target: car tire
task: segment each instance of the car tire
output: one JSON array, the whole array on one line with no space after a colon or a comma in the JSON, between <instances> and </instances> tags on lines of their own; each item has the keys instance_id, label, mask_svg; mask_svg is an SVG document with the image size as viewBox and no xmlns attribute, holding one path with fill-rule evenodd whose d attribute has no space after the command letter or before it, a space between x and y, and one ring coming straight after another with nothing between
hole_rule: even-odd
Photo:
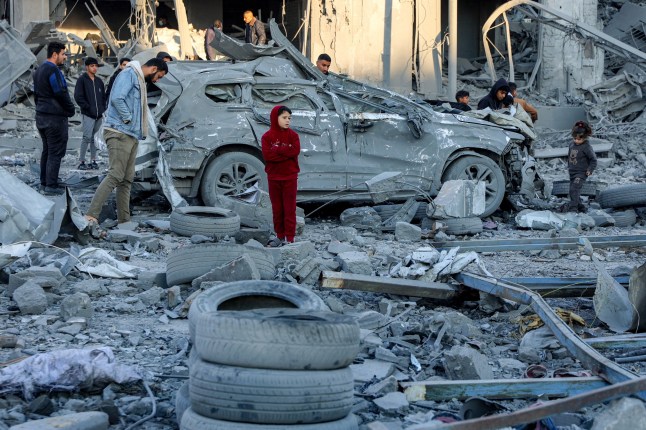
<instances>
[{"instance_id":1,"label":"car tire","mask_svg":"<svg viewBox=\"0 0 646 430\"><path fill-rule=\"evenodd\" d=\"M250 153L239 151L220 154L209 163L204 173L200 186L200 191L203 202L208 206L218 206L218 195L233 196L243 192L258 182L261 189L267 190L267 180L263 162L255 156Z\"/></svg>"},{"instance_id":2,"label":"car tire","mask_svg":"<svg viewBox=\"0 0 646 430\"><path fill-rule=\"evenodd\" d=\"M221 430L359 430L357 417L351 414L339 420L313 424L295 424L287 425L257 424L235 422L212 419L198 414L190 408L184 413L180 428L183 430L210 430L214 429Z\"/></svg>"},{"instance_id":3,"label":"car tire","mask_svg":"<svg viewBox=\"0 0 646 430\"><path fill-rule=\"evenodd\" d=\"M608 213L614 218L615 222L614 227L629 227L634 225L637 221L637 213L632 209L628 209L630 210L612 212Z\"/></svg>"},{"instance_id":4,"label":"car tire","mask_svg":"<svg viewBox=\"0 0 646 430\"><path fill-rule=\"evenodd\" d=\"M483 232L483 224L481 219L477 217L471 217L467 218L461 218L443 219L439 221L447 225L446 233L456 235L469 235L481 233Z\"/></svg>"},{"instance_id":5,"label":"car tire","mask_svg":"<svg viewBox=\"0 0 646 430\"><path fill-rule=\"evenodd\" d=\"M195 338L195 347L202 360L214 363L244 367L283 370L327 370L345 367L352 363L360 349L360 328L354 318L332 312L316 312L297 309L260 309L250 311L202 313L197 319Z\"/></svg>"},{"instance_id":6,"label":"car tire","mask_svg":"<svg viewBox=\"0 0 646 430\"><path fill-rule=\"evenodd\" d=\"M242 311L263 308L295 308L308 311L330 311L325 303L318 295L307 289L294 284L277 281L260 281L250 280L226 283L214 286L200 294L194 299L189 309L188 317L191 340L195 341L196 326L201 315L209 312L232 310Z\"/></svg>"},{"instance_id":7,"label":"car tire","mask_svg":"<svg viewBox=\"0 0 646 430\"><path fill-rule=\"evenodd\" d=\"M562 181L557 181L553 182L552 187L551 195L564 197L565 196L569 196L569 192L570 182L566 180ZM599 185L595 182L589 181L585 181L581 191L582 196L596 197Z\"/></svg>"},{"instance_id":8,"label":"car tire","mask_svg":"<svg viewBox=\"0 0 646 430\"><path fill-rule=\"evenodd\" d=\"M187 206L174 209L171 214L170 219L170 225L171 231L183 236L191 236L197 234L219 238L234 235L240 230L240 219L239 215L230 210L214 207L192 206Z\"/></svg>"},{"instance_id":9,"label":"car tire","mask_svg":"<svg viewBox=\"0 0 646 430\"><path fill-rule=\"evenodd\" d=\"M386 221L394 215L402 208L403 204L389 204L385 205L378 205L372 206L379 215L381 217L382 221ZM423 219L427 217L426 211L428 204L427 202L421 202L412 221L419 222Z\"/></svg>"},{"instance_id":10,"label":"car tire","mask_svg":"<svg viewBox=\"0 0 646 430\"><path fill-rule=\"evenodd\" d=\"M333 370L305 371L262 369L220 365L199 360L190 368L190 390L191 408L197 413L206 417L222 420L262 424L308 424L338 420L350 414L353 405L354 385L352 370L348 367Z\"/></svg>"},{"instance_id":11,"label":"car tire","mask_svg":"<svg viewBox=\"0 0 646 430\"><path fill-rule=\"evenodd\" d=\"M264 249L243 245L215 243L204 243L176 249L168 256L166 276L168 286L189 283L196 278L205 274L215 267L223 265L245 254L249 255L257 266L261 279L273 279L275 275L275 263L273 257Z\"/></svg>"},{"instance_id":12,"label":"car tire","mask_svg":"<svg viewBox=\"0 0 646 430\"><path fill-rule=\"evenodd\" d=\"M484 156L477 156L468 155L459 158L451 163L447 168L442 177L443 182L450 180L472 180L477 179L486 181L485 199L486 198L485 210L481 217L486 217L494 213L500 206L504 198L506 191L506 185L505 178L501 169L493 160Z\"/></svg>"},{"instance_id":13,"label":"car tire","mask_svg":"<svg viewBox=\"0 0 646 430\"><path fill-rule=\"evenodd\" d=\"M616 208L634 206L640 206L646 204L646 183L640 183L608 188L600 192L598 202L604 208Z\"/></svg>"},{"instance_id":14,"label":"car tire","mask_svg":"<svg viewBox=\"0 0 646 430\"><path fill-rule=\"evenodd\" d=\"M190 406L189 381L185 381L180 388L176 393L175 404L175 408L177 423L179 426L181 423L182 417L186 411Z\"/></svg>"}]
</instances>

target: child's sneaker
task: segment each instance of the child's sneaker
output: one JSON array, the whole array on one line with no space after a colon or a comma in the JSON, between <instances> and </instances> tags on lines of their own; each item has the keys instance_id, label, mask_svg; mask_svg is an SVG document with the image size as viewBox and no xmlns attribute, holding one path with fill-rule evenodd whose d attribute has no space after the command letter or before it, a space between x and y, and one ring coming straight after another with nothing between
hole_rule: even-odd
<instances>
[{"instance_id":1,"label":"child's sneaker","mask_svg":"<svg viewBox=\"0 0 646 430\"><path fill-rule=\"evenodd\" d=\"M78 170L89 170L90 168L84 161L80 163L78 167Z\"/></svg>"},{"instance_id":2,"label":"child's sneaker","mask_svg":"<svg viewBox=\"0 0 646 430\"><path fill-rule=\"evenodd\" d=\"M92 161L90 165L89 166L90 169L97 170L99 169L99 167L96 161Z\"/></svg>"}]
</instances>

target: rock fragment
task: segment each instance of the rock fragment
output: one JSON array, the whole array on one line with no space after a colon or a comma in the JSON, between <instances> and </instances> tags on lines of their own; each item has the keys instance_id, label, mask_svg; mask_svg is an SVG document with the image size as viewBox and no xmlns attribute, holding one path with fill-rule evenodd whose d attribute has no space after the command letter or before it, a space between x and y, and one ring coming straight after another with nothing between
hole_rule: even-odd
<instances>
[{"instance_id":1,"label":"rock fragment","mask_svg":"<svg viewBox=\"0 0 646 430\"><path fill-rule=\"evenodd\" d=\"M47 309L48 303L46 294L42 287L32 281L28 281L16 289L13 294L13 299L16 303L22 314L43 314Z\"/></svg>"},{"instance_id":2,"label":"rock fragment","mask_svg":"<svg viewBox=\"0 0 646 430\"><path fill-rule=\"evenodd\" d=\"M494 379L493 371L487 360L487 357L474 349L469 347L455 345L449 352L445 353L445 370L450 379L454 380L477 379Z\"/></svg>"}]
</instances>

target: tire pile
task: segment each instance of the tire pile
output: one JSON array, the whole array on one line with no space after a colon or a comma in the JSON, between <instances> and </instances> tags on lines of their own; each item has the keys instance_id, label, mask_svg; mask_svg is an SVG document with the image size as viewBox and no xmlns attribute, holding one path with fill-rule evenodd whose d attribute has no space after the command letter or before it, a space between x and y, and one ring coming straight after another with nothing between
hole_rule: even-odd
<instances>
[{"instance_id":1,"label":"tire pile","mask_svg":"<svg viewBox=\"0 0 646 430\"><path fill-rule=\"evenodd\" d=\"M199 295L190 307L189 328L194 347L189 360L190 379L176 394L176 410L181 430L252 430L256 429L335 430L358 429L357 420L350 412L353 405L354 383L349 367L359 350L359 327L355 318L330 312L320 298L309 290L290 284L273 281L242 281L218 285Z\"/></svg>"},{"instance_id":2,"label":"tire pile","mask_svg":"<svg viewBox=\"0 0 646 430\"><path fill-rule=\"evenodd\" d=\"M615 220L615 226L620 227L628 227L634 225L637 221L637 214L634 207L646 207L646 183L637 183L607 188L599 193L598 202Z\"/></svg>"}]
</instances>

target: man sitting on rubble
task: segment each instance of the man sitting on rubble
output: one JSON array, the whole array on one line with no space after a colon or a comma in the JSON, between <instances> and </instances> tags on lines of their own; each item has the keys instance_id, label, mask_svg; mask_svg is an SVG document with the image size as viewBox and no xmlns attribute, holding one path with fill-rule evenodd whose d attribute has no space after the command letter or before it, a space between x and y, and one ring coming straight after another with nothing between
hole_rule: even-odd
<instances>
[{"instance_id":1,"label":"man sitting on rubble","mask_svg":"<svg viewBox=\"0 0 646 430\"><path fill-rule=\"evenodd\" d=\"M511 94L514 98L514 102L522 106L525 111L529 114L533 123L537 121L538 117L538 113L535 107L534 107L529 103L525 100L517 97L517 85L513 82L509 82L509 86Z\"/></svg>"},{"instance_id":2,"label":"man sitting on rubble","mask_svg":"<svg viewBox=\"0 0 646 430\"><path fill-rule=\"evenodd\" d=\"M99 67L97 59L89 57L85 60L86 72L81 75L77 81L74 94L74 99L81 109L82 119L82 129L83 133L80 151L80 162L78 169L82 170L95 169L99 169L96 160L96 147L94 141L94 135L100 128L102 115L106 108L106 102L103 81L96 76ZM90 149L91 161L89 165L85 163L85 156L89 145Z\"/></svg>"},{"instance_id":3,"label":"man sitting on rubble","mask_svg":"<svg viewBox=\"0 0 646 430\"><path fill-rule=\"evenodd\" d=\"M504 107L503 102L505 98L510 92L510 87L505 79L501 78L493 85L488 95L482 98L479 102L477 106L478 110L489 108L492 110L496 110L500 109Z\"/></svg>"},{"instance_id":4,"label":"man sitting on rubble","mask_svg":"<svg viewBox=\"0 0 646 430\"><path fill-rule=\"evenodd\" d=\"M107 104L109 100L109 96L113 85L116 78L121 71L125 68L127 64L131 61L130 58L124 57L120 59L118 68L116 70L112 76L110 77L106 90L105 98L106 102L106 107L107 109Z\"/></svg>"},{"instance_id":5,"label":"man sitting on rubble","mask_svg":"<svg viewBox=\"0 0 646 430\"><path fill-rule=\"evenodd\" d=\"M267 42L264 24L260 21L254 17L253 12L247 9L243 14L243 20L245 23L245 42L250 43L254 45L265 45Z\"/></svg>"}]
</instances>

